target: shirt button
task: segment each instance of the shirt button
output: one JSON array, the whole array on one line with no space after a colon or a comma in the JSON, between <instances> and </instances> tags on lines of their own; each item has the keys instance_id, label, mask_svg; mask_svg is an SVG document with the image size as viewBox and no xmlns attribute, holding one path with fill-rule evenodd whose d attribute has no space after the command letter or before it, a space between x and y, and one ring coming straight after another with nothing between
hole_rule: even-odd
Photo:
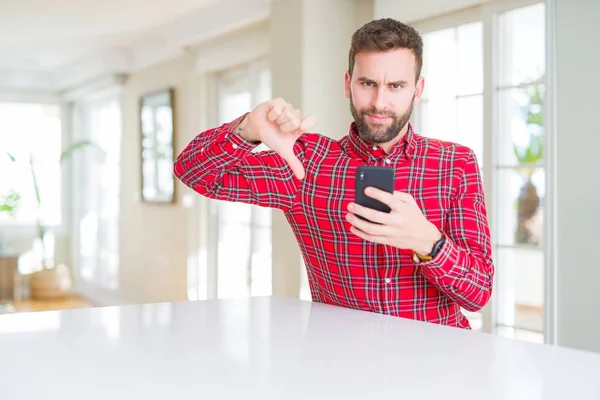
<instances>
[{"instance_id":1,"label":"shirt button","mask_svg":"<svg viewBox=\"0 0 600 400\"><path fill-rule=\"evenodd\" d=\"M378 150L378 147L377 146L373 146L373 150Z\"/></svg>"},{"instance_id":2,"label":"shirt button","mask_svg":"<svg viewBox=\"0 0 600 400\"><path fill-rule=\"evenodd\" d=\"M391 164L391 160L390 159L386 159L385 161L387 164Z\"/></svg>"},{"instance_id":3,"label":"shirt button","mask_svg":"<svg viewBox=\"0 0 600 400\"><path fill-rule=\"evenodd\" d=\"M238 145L236 144L234 144L232 145L233 149L238 149Z\"/></svg>"},{"instance_id":4,"label":"shirt button","mask_svg":"<svg viewBox=\"0 0 600 400\"><path fill-rule=\"evenodd\" d=\"M385 281L386 284L390 284L391 283L391 279L390 278L386 278Z\"/></svg>"}]
</instances>

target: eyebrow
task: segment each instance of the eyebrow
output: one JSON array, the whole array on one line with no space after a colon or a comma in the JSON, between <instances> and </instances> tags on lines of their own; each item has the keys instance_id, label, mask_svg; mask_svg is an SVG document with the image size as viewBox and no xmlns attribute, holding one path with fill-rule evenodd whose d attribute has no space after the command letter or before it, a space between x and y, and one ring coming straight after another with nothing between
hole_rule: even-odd
<instances>
[{"instance_id":1,"label":"eyebrow","mask_svg":"<svg viewBox=\"0 0 600 400\"><path fill-rule=\"evenodd\" d=\"M388 82L388 85L407 85L408 83L407 81L403 80L398 80L400 81ZM360 77L359 76L358 81L363 82L376 82L372 79L370 79L366 77Z\"/></svg>"}]
</instances>

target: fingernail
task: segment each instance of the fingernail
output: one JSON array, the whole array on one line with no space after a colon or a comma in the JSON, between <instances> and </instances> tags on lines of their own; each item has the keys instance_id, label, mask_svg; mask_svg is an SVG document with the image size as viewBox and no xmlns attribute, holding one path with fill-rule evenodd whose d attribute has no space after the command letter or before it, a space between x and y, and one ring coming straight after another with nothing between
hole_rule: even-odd
<instances>
[{"instance_id":1,"label":"fingernail","mask_svg":"<svg viewBox=\"0 0 600 400\"><path fill-rule=\"evenodd\" d=\"M351 203L348 205L348 209L351 211L354 211L355 207L353 203Z\"/></svg>"}]
</instances>

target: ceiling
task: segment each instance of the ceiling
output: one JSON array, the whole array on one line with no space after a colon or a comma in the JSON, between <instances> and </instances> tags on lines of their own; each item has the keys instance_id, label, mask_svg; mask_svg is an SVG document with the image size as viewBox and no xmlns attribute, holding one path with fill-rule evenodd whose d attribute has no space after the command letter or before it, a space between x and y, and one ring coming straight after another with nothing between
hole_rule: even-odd
<instances>
[{"instance_id":1,"label":"ceiling","mask_svg":"<svg viewBox=\"0 0 600 400\"><path fill-rule=\"evenodd\" d=\"M0 0L0 91L7 89L18 90L56 91L71 88L103 74L129 72L180 54L184 47L198 41L268 17L270 0L41 0ZM480 3L486 0L426 0L416 7L413 0L376 0L377 15L390 16L409 22Z\"/></svg>"},{"instance_id":2,"label":"ceiling","mask_svg":"<svg viewBox=\"0 0 600 400\"><path fill-rule=\"evenodd\" d=\"M57 68L104 50L114 48L124 48L134 45L152 30L172 22L178 18L216 2L217 0L70 0L0 0L0 68L36 70L45 70Z\"/></svg>"},{"instance_id":3,"label":"ceiling","mask_svg":"<svg viewBox=\"0 0 600 400\"><path fill-rule=\"evenodd\" d=\"M0 0L0 88L52 91L69 88L103 73L132 71L159 61L161 57L175 56L185 46L197 41L267 17L269 0L49 0Z\"/></svg>"}]
</instances>

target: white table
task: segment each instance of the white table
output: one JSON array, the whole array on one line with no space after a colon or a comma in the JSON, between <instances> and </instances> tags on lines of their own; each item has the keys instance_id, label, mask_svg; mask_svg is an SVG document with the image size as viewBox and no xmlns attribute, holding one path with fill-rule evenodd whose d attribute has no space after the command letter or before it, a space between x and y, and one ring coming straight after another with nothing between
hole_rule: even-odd
<instances>
[{"instance_id":1,"label":"white table","mask_svg":"<svg viewBox=\"0 0 600 400\"><path fill-rule=\"evenodd\" d=\"M280 297L125 306L67 311L0 315L0 396L1 400L34 399L88 400L95 399L237 399L412 399L600 399L600 354L526 343L491 335Z\"/></svg>"}]
</instances>

